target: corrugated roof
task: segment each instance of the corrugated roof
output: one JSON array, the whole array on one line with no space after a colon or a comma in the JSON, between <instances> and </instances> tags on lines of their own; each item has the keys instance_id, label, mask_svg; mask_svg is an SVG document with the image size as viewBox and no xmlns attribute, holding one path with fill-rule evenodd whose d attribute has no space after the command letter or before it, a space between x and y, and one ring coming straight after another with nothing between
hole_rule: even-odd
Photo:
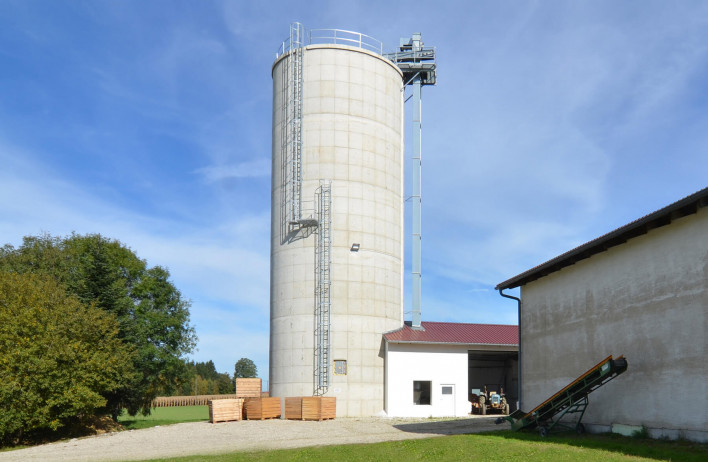
<instances>
[{"instance_id":1,"label":"corrugated roof","mask_svg":"<svg viewBox=\"0 0 708 462\"><path fill-rule=\"evenodd\" d=\"M612 247L620 245L633 238L645 234L650 230L669 224L674 220L695 213L701 208L708 205L708 187L676 202L595 239L501 283L496 286L496 290L515 288L560 270L577 262L604 251Z\"/></svg>"},{"instance_id":2,"label":"corrugated roof","mask_svg":"<svg viewBox=\"0 0 708 462\"><path fill-rule=\"evenodd\" d=\"M514 325L482 324L477 324L442 322L421 322L423 329L412 329L409 321L401 329L383 334L387 342L400 343L421 343L454 344L501 345L518 346L518 326Z\"/></svg>"}]
</instances>

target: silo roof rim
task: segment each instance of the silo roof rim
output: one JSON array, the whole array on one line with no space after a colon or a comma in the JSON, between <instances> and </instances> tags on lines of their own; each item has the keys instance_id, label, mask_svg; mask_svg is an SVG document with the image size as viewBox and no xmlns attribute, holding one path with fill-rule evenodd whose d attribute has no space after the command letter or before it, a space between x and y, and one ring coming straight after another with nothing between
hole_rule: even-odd
<instances>
[{"instance_id":1,"label":"silo roof rim","mask_svg":"<svg viewBox=\"0 0 708 462\"><path fill-rule=\"evenodd\" d=\"M340 49L350 51L363 53L380 59L395 69L403 79L403 73L399 67L381 54L365 49L348 45L336 44L328 44L312 44L302 47L306 50L319 49ZM271 76L276 65L285 57L292 53L292 50L291 50L277 57L272 66L271 71Z\"/></svg>"}]
</instances>

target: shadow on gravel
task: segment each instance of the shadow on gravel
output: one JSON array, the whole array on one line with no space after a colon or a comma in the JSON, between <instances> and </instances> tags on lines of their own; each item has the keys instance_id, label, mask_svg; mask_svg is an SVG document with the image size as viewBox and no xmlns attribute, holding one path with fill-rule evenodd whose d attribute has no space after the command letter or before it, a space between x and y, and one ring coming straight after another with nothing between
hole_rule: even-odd
<instances>
[{"instance_id":1,"label":"shadow on gravel","mask_svg":"<svg viewBox=\"0 0 708 462\"><path fill-rule=\"evenodd\" d=\"M421 422L393 425L394 428L405 432L427 434L452 435L473 433L477 433L483 431L492 431L497 429L493 428L495 419L493 418L478 418L445 420L432 420L429 422Z\"/></svg>"}]
</instances>

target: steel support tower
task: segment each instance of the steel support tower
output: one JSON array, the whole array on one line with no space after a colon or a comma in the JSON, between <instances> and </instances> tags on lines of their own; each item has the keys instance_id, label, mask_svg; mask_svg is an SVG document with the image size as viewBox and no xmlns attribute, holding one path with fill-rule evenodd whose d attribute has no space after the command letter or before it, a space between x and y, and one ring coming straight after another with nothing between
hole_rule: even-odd
<instances>
[{"instance_id":1,"label":"steel support tower","mask_svg":"<svg viewBox=\"0 0 708 462\"><path fill-rule=\"evenodd\" d=\"M411 260L412 270L412 328L421 328L421 236L421 172L422 168L421 145L422 126L421 121L422 110L421 105L421 88L425 85L434 85L436 81L436 60L435 47L424 47L420 33L414 33L410 39L401 39L399 51L385 55L400 68L403 73L404 85L402 91L407 85L412 87L413 111L412 144L412 239L412 256Z\"/></svg>"}]
</instances>

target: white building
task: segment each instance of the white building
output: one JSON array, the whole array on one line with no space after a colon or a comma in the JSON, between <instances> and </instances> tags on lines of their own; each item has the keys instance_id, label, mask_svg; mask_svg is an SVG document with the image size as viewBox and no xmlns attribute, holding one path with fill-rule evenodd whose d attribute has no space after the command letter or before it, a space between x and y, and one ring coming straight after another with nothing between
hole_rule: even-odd
<instances>
[{"instance_id":1,"label":"white building","mask_svg":"<svg viewBox=\"0 0 708 462\"><path fill-rule=\"evenodd\" d=\"M497 290L521 287L520 327L521 391L521 408L528 411L608 355L624 355L628 361L628 370L611 383L593 392L583 422L589 431L647 428L652 436L708 441L708 395L705 390L708 377L708 335L708 187L677 202L574 249L498 285Z\"/></svg>"},{"instance_id":2,"label":"white building","mask_svg":"<svg viewBox=\"0 0 708 462\"><path fill-rule=\"evenodd\" d=\"M487 386L489 390L504 391L513 408L515 407L518 382L517 378L518 326L431 322L421 322L422 329L413 329L408 322L400 329L384 334L385 378L385 411L389 416L404 417L430 417L467 416L472 408L468 398L471 389Z\"/></svg>"}]
</instances>

